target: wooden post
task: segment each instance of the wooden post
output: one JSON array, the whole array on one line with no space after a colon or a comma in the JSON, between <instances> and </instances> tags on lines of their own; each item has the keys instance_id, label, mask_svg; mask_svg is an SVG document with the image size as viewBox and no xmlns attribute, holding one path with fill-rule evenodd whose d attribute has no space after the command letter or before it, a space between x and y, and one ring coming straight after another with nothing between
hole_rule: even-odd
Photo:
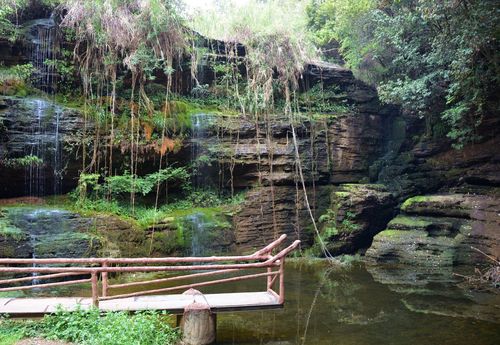
<instances>
[{"instance_id":1,"label":"wooden post","mask_svg":"<svg viewBox=\"0 0 500 345\"><path fill-rule=\"evenodd\" d=\"M267 290L271 290L272 289L273 281L273 276L268 276L267 279ZM270 267L268 267L267 270L268 273L271 273L272 272L272 268Z\"/></svg>"},{"instance_id":2,"label":"wooden post","mask_svg":"<svg viewBox=\"0 0 500 345\"><path fill-rule=\"evenodd\" d=\"M182 332L182 336L181 345L205 345L214 344L216 337L216 314L212 313L209 306L205 301L203 295L198 290L190 289L183 294L193 295L193 302L185 307L183 316L180 321L180 325Z\"/></svg>"},{"instance_id":3,"label":"wooden post","mask_svg":"<svg viewBox=\"0 0 500 345\"><path fill-rule=\"evenodd\" d=\"M98 308L99 304L99 297L98 282L97 273L92 271L91 276L92 296L92 303L94 307Z\"/></svg>"},{"instance_id":4,"label":"wooden post","mask_svg":"<svg viewBox=\"0 0 500 345\"><path fill-rule=\"evenodd\" d=\"M108 295L108 273L107 271L103 271L102 274L102 296L105 297ZM104 261L102 265L102 266L105 270L108 266L108 265L107 261Z\"/></svg>"},{"instance_id":5,"label":"wooden post","mask_svg":"<svg viewBox=\"0 0 500 345\"><path fill-rule=\"evenodd\" d=\"M285 298L285 294L284 275L284 268L285 258L283 257L280 261L280 266L279 273L280 277L279 294L279 303L282 304L284 303Z\"/></svg>"}]
</instances>

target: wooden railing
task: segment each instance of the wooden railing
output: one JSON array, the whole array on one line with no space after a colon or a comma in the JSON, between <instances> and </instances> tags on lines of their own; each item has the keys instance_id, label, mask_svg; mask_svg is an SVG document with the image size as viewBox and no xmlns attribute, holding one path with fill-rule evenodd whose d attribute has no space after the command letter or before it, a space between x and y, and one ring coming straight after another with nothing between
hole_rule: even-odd
<instances>
[{"instance_id":1,"label":"wooden railing","mask_svg":"<svg viewBox=\"0 0 500 345\"><path fill-rule=\"evenodd\" d=\"M184 257L149 258L66 258L44 259L0 259L0 274L7 274L13 276L30 274L26 276L0 280L0 285L15 285L25 282L31 282L31 285L0 287L0 292L47 288L86 283L91 283L92 300L93 306L98 306L100 301L176 291L263 277L267 277L266 290L277 297L280 304L284 304L284 269L285 257L299 245L300 241L296 241L273 256L272 252L286 239L286 234L282 236L267 246L250 255L242 256ZM179 281L187 279L204 278L220 275L262 269L263 273L248 273L231 277L155 289L143 290L121 294L110 294L115 289L144 287L148 285ZM109 273L130 273L132 272L188 272L186 274L157 279L117 284L109 284ZM72 277L76 279L51 282L49 280L58 279L67 279ZM274 288L279 278L278 291Z\"/></svg>"}]
</instances>

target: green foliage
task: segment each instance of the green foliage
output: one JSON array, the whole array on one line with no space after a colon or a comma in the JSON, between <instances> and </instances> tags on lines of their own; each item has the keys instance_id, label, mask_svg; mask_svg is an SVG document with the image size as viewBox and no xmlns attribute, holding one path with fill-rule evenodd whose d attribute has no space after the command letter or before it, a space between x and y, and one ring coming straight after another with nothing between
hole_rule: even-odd
<instances>
[{"instance_id":1,"label":"green foliage","mask_svg":"<svg viewBox=\"0 0 500 345\"><path fill-rule=\"evenodd\" d=\"M12 238L17 241L24 239L26 235L22 230L12 224L7 218L1 217L0 218L0 236L8 237Z\"/></svg>"},{"instance_id":2,"label":"green foliage","mask_svg":"<svg viewBox=\"0 0 500 345\"><path fill-rule=\"evenodd\" d=\"M0 67L0 93L4 95L26 97L30 92L30 78L34 70L32 63L26 63L28 64L16 65L9 67Z\"/></svg>"},{"instance_id":3,"label":"green foliage","mask_svg":"<svg viewBox=\"0 0 500 345\"><path fill-rule=\"evenodd\" d=\"M338 221L338 210L328 209L325 214L321 215L319 218L319 222L324 224L322 233L322 237L324 240L328 240L332 237L344 233L350 233L355 231L359 229L359 225L356 224L353 220L356 215L350 211L346 211L341 222Z\"/></svg>"},{"instance_id":4,"label":"green foliage","mask_svg":"<svg viewBox=\"0 0 500 345\"><path fill-rule=\"evenodd\" d=\"M500 78L498 29L500 25L500 16L497 2L493 0L479 1L457 1L405 0L401 1L367 0L358 1L344 0L315 0L308 10L310 28L318 44L326 44L333 41L340 42L340 50L348 65L366 80L378 86L381 99L385 102L399 104L406 110L426 118L429 135L436 128L443 132L443 127L434 125L441 121L448 127L447 134L459 147L475 138L475 131L485 115L493 114L499 110L497 86Z\"/></svg>"},{"instance_id":5,"label":"green foliage","mask_svg":"<svg viewBox=\"0 0 500 345\"><path fill-rule=\"evenodd\" d=\"M30 78L34 71L34 66L30 63L26 63L28 64L16 65L10 68L14 76L19 79L26 81Z\"/></svg>"},{"instance_id":6,"label":"green foliage","mask_svg":"<svg viewBox=\"0 0 500 345\"><path fill-rule=\"evenodd\" d=\"M97 194L100 188L99 184L98 184L100 176L99 174L91 174L81 173L79 177L78 184L76 189L76 193L79 201L85 200L89 192L95 195Z\"/></svg>"},{"instance_id":7,"label":"green foliage","mask_svg":"<svg viewBox=\"0 0 500 345\"><path fill-rule=\"evenodd\" d=\"M11 168L22 168L32 166L39 166L43 164L43 160L37 156L33 155L28 155L23 157L17 158L6 159L1 162L4 166Z\"/></svg>"},{"instance_id":8,"label":"green foliage","mask_svg":"<svg viewBox=\"0 0 500 345\"><path fill-rule=\"evenodd\" d=\"M80 91L78 87L74 87L79 84L78 83L76 72L76 67L72 57L73 52L67 49L61 49L60 54L60 58L56 59L49 60L45 60L44 64L51 67L57 73L59 78L57 86L58 90L57 89L58 93L69 95L78 93Z\"/></svg>"},{"instance_id":9,"label":"green foliage","mask_svg":"<svg viewBox=\"0 0 500 345\"><path fill-rule=\"evenodd\" d=\"M184 186L188 182L190 175L184 167L176 168L169 167L143 177L138 177L128 173L122 175L118 175L106 177L105 182L102 189L111 194L116 196L131 192L133 191L138 192L143 195L147 195L155 189L158 184L174 181L180 183Z\"/></svg>"},{"instance_id":10,"label":"green foliage","mask_svg":"<svg viewBox=\"0 0 500 345\"><path fill-rule=\"evenodd\" d=\"M13 42L18 38L19 31L17 23L18 19L19 11L26 7L28 0L0 0L0 37L5 38Z\"/></svg>"},{"instance_id":11,"label":"green foliage","mask_svg":"<svg viewBox=\"0 0 500 345\"><path fill-rule=\"evenodd\" d=\"M140 312L130 315L125 312L110 312L103 314L97 309L84 310L80 309L70 312L60 309L54 314L46 316L39 322L18 322L5 319L0 320L0 341L8 345L8 341L15 341L25 337L42 337L48 339L56 339L80 344L95 345L119 345L126 344L149 345L164 345L175 344L180 334L167 323L167 314L152 311Z\"/></svg>"},{"instance_id":12,"label":"green foliage","mask_svg":"<svg viewBox=\"0 0 500 345\"><path fill-rule=\"evenodd\" d=\"M298 100L299 104L305 111L313 113L332 113L341 114L347 112L349 109L345 102L345 94L340 92L337 86L324 87L322 83L318 83L309 90L299 95Z\"/></svg>"},{"instance_id":13,"label":"green foliage","mask_svg":"<svg viewBox=\"0 0 500 345\"><path fill-rule=\"evenodd\" d=\"M168 167L157 172L149 174L143 177L139 177L126 172L122 175L109 176L104 178L99 174L89 174L81 173L76 191L80 201L85 200L89 194L91 197L98 198L107 195L119 196L133 191L145 195L149 194L155 189L157 185L167 182L173 182L181 184L182 188L186 188L190 175L184 167L176 168L172 167Z\"/></svg>"}]
</instances>

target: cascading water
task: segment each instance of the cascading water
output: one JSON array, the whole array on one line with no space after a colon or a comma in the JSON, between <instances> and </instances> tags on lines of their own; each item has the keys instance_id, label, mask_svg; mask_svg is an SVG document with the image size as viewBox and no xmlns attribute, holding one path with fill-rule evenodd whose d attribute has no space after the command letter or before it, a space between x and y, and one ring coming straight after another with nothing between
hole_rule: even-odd
<instances>
[{"instance_id":1,"label":"cascading water","mask_svg":"<svg viewBox=\"0 0 500 345\"><path fill-rule=\"evenodd\" d=\"M46 92L55 92L55 83L57 75L54 64L49 62L57 58L59 50L59 40L57 34L57 28L54 20L51 16L51 18L37 20L31 23L29 33L31 40L31 49L30 60L35 70L32 79L33 86Z\"/></svg>"},{"instance_id":2,"label":"cascading water","mask_svg":"<svg viewBox=\"0 0 500 345\"><path fill-rule=\"evenodd\" d=\"M64 168L62 162L62 137L60 131L60 121L63 113L63 109L53 103L43 99L24 99L26 114L32 119L26 118L27 122L31 128L31 134L25 137L24 148L24 154L33 158L26 164L25 173L25 194L31 196L41 196L51 194L60 194L61 190L62 175Z\"/></svg>"},{"instance_id":3,"label":"cascading water","mask_svg":"<svg viewBox=\"0 0 500 345\"><path fill-rule=\"evenodd\" d=\"M207 128L211 120L211 116L207 114L201 113L192 115L191 120L191 164L193 168L192 179L192 188L196 191L203 187L207 181L206 174L204 174L205 163L203 159L204 155L204 151L203 142L207 135Z\"/></svg>"},{"instance_id":4,"label":"cascading water","mask_svg":"<svg viewBox=\"0 0 500 345\"><path fill-rule=\"evenodd\" d=\"M62 165L62 149L60 131L60 119L63 112L61 108L46 99L25 99L21 100L23 111L23 129L27 128L31 133L25 136L23 146L24 155L31 158L25 162L25 194L31 196L41 196L49 194L57 194L61 193ZM30 61L34 68L31 80L33 86L47 93L55 92L56 77L57 75L53 61L58 57L60 49L57 25L52 17L32 21L26 24L26 37L30 42L28 54Z\"/></svg>"},{"instance_id":5,"label":"cascading water","mask_svg":"<svg viewBox=\"0 0 500 345\"><path fill-rule=\"evenodd\" d=\"M7 216L12 225L26 235L25 238L26 243L29 248L32 258L78 257L83 257L87 255L92 255L97 247L93 243L94 239L91 235L80 230L88 230L92 225L91 219L87 218L83 218L71 212L63 210L25 207L16 207L8 210ZM36 278L39 274L33 273L32 285L36 285L41 282Z\"/></svg>"},{"instance_id":6,"label":"cascading water","mask_svg":"<svg viewBox=\"0 0 500 345\"><path fill-rule=\"evenodd\" d=\"M191 164L193 168L192 179L192 187L195 192L207 187L209 180L206 163L206 150L204 146L204 141L207 137L207 129L212 121L212 116L204 113L201 113L192 115L191 122ZM207 254L207 245L206 240L210 223L206 219L203 213L195 213L186 217L186 223L191 239L190 256L202 256Z\"/></svg>"},{"instance_id":7,"label":"cascading water","mask_svg":"<svg viewBox=\"0 0 500 345\"><path fill-rule=\"evenodd\" d=\"M184 225L190 237L191 241L191 245L189 248L189 252L185 254L192 256L204 256L211 255L209 248L211 246L210 239L210 233L214 226L213 222L208 220L205 214L198 212L185 217Z\"/></svg>"}]
</instances>

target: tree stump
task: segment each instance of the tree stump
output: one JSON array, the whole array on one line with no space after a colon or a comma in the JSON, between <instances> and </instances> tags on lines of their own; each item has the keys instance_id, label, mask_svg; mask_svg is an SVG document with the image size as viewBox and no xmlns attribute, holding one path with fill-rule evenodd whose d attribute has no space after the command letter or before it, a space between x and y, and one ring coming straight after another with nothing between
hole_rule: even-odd
<instances>
[{"instance_id":1,"label":"tree stump","mask_svg":"<svg viewBox=\"0 0 500 345\"><path fill-rule=\"evenodd\" d=\"M208 345L214 343L216 338L216 314L212 313L208 304L203 300L203 296L198 290L190 289L183 294L193 295L193 303L192 303L185 307L183 315L180 322L180 326L182 331L182 339L181 343L184 345Z\"/></svg>"}]
</instances>

